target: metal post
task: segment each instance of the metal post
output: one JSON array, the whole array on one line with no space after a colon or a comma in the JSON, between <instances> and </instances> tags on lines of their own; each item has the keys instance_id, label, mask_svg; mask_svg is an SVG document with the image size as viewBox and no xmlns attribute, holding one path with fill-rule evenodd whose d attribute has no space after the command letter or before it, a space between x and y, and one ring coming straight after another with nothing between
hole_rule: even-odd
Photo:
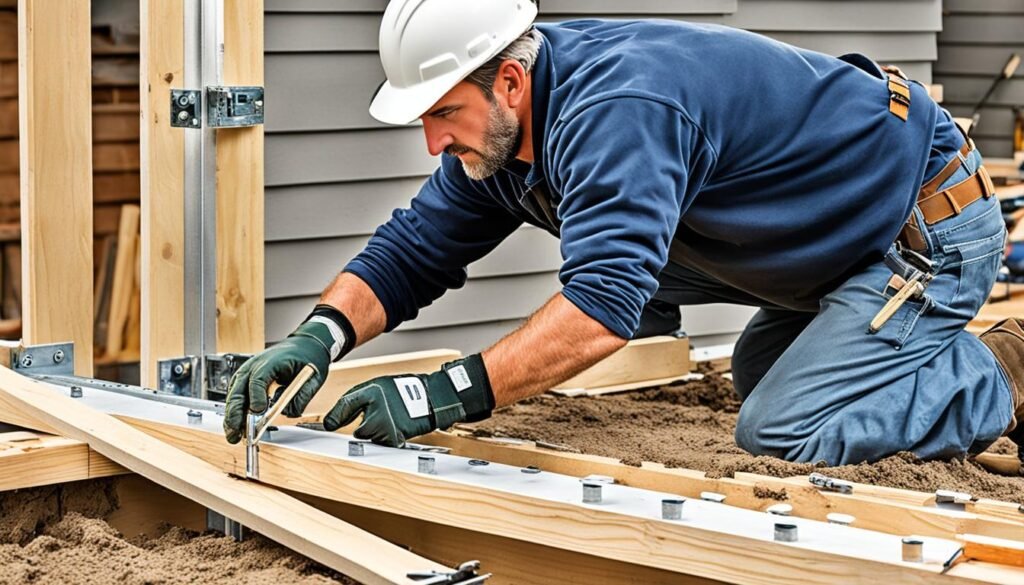
<instances>
[{"instance_id":1,"label":"metal post","mask_svg":"<svg viewBox=\"0 0 1024 585\"><path fill-rule=\"evenodd\" d=\"M185 132L185 185L184 302L185 316L184 331L185 353L199 357L199 371L194 374L200 381L205 379L203 356L216 352L216 131L207 124L207 103L200 108L202 124L201 130ZM186 0L184 5L185 25L185 87L199 89L202 96L206 86L220 85L223 48L223 0ZM200 397L205 398L205 386L202 390Z\"/></svg>"}]
</instances>

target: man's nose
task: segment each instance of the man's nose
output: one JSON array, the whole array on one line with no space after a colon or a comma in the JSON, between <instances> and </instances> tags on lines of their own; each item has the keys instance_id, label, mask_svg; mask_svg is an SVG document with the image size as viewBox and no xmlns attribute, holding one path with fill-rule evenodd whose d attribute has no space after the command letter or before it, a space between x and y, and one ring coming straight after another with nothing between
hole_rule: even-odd
<instances>
[{"instance_id":1,"label":"man's nose","mask_svg":"<svg viewBox=\"0 0 1024 585\"><path fill-rule=\"evenodd\" d=\"M423 127L429 153L433 156L438 156L449 146L455 142L451 134L441 129L438 124L424 117L423 122Z\"/></svg>"}]
</instances>

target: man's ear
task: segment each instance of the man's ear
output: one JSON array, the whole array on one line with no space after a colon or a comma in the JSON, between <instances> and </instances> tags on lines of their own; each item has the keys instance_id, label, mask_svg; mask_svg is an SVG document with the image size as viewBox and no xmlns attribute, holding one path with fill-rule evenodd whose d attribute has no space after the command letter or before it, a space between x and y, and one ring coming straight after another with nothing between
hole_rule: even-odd
<instances>
[{"instance_id":1,"label":"man's ear","mask_svg":"<svg viewBox=\"0 0 1024 585\"><path fill-rule=\"evenodd\" d=\"M514 59L507 59L500 66L495 79L494 94L498 99L505 101L507 106L513 109L518 108L526 96L527 80L527 73L521 63Z\"/></svg>"}]
</instances>

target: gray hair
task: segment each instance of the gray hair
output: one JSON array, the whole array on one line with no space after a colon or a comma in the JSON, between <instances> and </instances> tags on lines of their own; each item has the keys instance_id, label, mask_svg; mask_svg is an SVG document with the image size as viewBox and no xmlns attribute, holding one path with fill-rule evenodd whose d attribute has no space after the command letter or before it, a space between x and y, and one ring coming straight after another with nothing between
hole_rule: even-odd
<instances>
[{"instance_id":1,"label":"gray hair","mask_svg":"<svg viewBox=\"0 0 1024 585\"><path fill-rule=\"evenodd\" d=\"M542 41L542 36L536 28L532 27L491 59L472 72L465 80L479 87L490 101L494 101L493 86L499 69L502 63L507 60L516 60L523 66L527 73L531 72L536 62Z\"/></svg>"}]
</instances>

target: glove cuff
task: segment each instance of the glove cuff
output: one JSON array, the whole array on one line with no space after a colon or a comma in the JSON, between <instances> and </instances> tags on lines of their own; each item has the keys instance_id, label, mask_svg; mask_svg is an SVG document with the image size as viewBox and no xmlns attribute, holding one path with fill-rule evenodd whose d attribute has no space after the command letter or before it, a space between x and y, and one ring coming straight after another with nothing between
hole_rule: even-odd
<instances>
[{"instance_id":1,"label":"glove cuff","mask_svg":"<svg viewBox=\"0 0 1024 585\"><path fill-rule=\"evenodd\" d=\"M447 375L463 405L466 415L465 422L477 422L489 418L495 406L495 400L484 362L481 354L473 354L462 359L446 363L442 367L442 371Z\"/></svg>"},{"instance_id":2,"label":"glove cuff","mask_svg":"<svg viewBox=\"0 0 1024 585\"><path fill-rule=\"evenodd\" d=\"M333 306L325 304L317 304L303 323L320 323L326 327L329 337L317 334L313 335L323 343L330 353L330 361L336 361L351 351L355 345L356 341L355 330L346 316Z\"/></svg>"}]
</instances>

